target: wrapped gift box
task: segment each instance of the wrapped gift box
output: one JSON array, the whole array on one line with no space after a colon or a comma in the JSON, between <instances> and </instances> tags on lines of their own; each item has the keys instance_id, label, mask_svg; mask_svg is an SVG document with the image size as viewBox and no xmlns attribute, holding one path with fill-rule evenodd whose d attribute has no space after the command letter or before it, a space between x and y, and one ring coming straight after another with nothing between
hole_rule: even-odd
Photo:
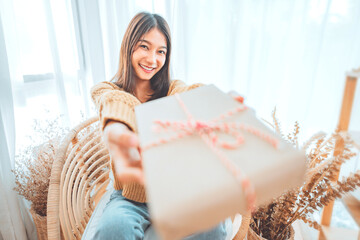
<instances>
[{"instance_id":1,"label":"wrapped gift box","mask_svg":"<svg viewBox=\"0 0 360 240\"><path fill-rule=\"evenodd\" d=\"M141 147L145 148L142 153L148 200L153 223L163 239L179 239L192 233L204 231L213 227L228 217L240 213L247 213L247 202L242 188L238 181L223 164L205 141L197 133L147 148L151 144L165 138L170 138L178 134L178 130L170 130L158 132L154 130L155 120L178 121L186 122L187 116L174 95L139 105L135 109ZM275 138L278 142L277 149L267 141L247 131L239 131L244 138L244 142L235 149L219 149L223 154L237 165L247 176L256 192L256 204L262 204L279 195L287 189L299 186L303 183L303 179L305 172L305 153L297 150L257 119L253 110L249 108L243 111L232 115L219 122L234 122L253 127ZM243 105L221 91L213 85L207 85L180 94L179 96L195 120L208 121L216 118L230 110ZM215 132L219 140L226 141L234 141L233 136L223 132Z\"/></svg>"}]
</instances>

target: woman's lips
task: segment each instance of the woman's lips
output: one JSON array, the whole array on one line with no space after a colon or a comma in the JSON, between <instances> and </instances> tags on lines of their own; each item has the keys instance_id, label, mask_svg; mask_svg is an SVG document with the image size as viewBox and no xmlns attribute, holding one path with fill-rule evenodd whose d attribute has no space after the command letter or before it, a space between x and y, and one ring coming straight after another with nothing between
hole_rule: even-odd
<instances>
[{"instance_id":1,"label":"woman's lips","mask_svg":"<svg viewBox=\"0 0 360 240\"><path fill-rule=\"evenodd\" d=\"M150 67L149 67L139 64L143 71L145 71L146 73L150 73L155 69Z\"/></svg>"}]
</instances>

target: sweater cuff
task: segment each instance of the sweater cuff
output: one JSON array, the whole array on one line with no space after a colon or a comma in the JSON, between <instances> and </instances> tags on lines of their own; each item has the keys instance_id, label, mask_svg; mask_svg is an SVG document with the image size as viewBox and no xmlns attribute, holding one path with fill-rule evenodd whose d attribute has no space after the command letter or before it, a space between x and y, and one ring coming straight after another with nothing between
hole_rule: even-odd
<instances>
[{"instance_id":1,"label":"sweater cuff","mask_svg":"<svg viewBox=\"0 0 360 240\"><path fill-rule=\"evenodd\" d=\"M103 131L106 125L106 124L109 120L118 121L123 123L128 126L131 131L136 132L137 132L136 120L135 115L134 109L125 103L116 101L117 102L113 102L110 104L105 104L101 110L100 109L100 114L101 130Z\"/></svg>"}]
</instances>

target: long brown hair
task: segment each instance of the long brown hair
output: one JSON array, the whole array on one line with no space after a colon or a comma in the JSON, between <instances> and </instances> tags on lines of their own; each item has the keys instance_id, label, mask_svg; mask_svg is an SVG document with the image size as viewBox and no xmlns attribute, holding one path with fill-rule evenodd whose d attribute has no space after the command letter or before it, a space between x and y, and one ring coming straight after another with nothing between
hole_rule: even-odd
<instances>
[{"instance_id":1,"label":"long brown hair","mask_svg":"<svg viewBox=\"0 0 360 240\"><path fill-rule=\"evenodd\" d=\"M171 47L171 41L170 30L168 25L164 18L156 14L152 14L147 12L141 12L136 15L133 18L130 22L122 40L118 72L116 74L112 79L119 87L132 94L134 94L135 87L134 74L133 68L131 62L131 57L135 46L142 36L154 28L157 28L165 36L167 43L167 48L166 59L164 65L150 80L151 87L154 92L148 101L166 96L168 92L170 84L170 75L169 70Z\"/></svg>"}]
</instances>

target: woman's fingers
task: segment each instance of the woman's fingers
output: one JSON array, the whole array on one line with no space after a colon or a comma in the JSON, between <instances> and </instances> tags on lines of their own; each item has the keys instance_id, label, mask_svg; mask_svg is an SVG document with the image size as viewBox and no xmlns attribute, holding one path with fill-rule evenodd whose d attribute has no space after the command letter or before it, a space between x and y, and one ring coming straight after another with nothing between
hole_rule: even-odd
<instances>
[{"instance_id":1,"label":"woman's fingers","mask_svg":"<svg viewBox=\"0 0 360 240\"><path fill-rule=\"evenodd\" d=\"M117 177L122 183L137 182L144 185L144 181L142 165L139 143L137 135L129 130L125 125L121 123L116 122L109 125L107 125L104 130L104 136L109 152L113 159L113 163Z\"/></svg>"},{"instance_id":2,"label":"woman's fingers","mask_svg":"<svg viewBox=\"0 0 360 240\"><path fill-rule=\"evenodd\" d=\"M144 178L142 169L140 160L139 162L138 160L135 164L139 165L138 167L132 166L130 166L124 161L122 159L114 158L114 162L115 172L120 182L125 183L133 182L137 182L141 184L144 184Z\"/></svg>"},{"instance_id":3,"label":"woman's fingers","mask_svg":"<svg viewBox=\"0 0 360 240\"><path fill-rule=\"evenodd\" d=\"M110 153L113 157L121 158L124 161L128 162L128 165L131 166L137 166L140 164L137 162L141 162L141 157L139 152L137 148L133 147L128 147L119 145L114 143L110 143L108 148Z\"/></svg>"},{"instance_id":4,"label":"woman's fingers","mask_svg":"<svg viewBox=\"0 0 360 240\"><path fill-rule=\"evenodd\" d=\"M106 132L108 139L109 143L112 143L117 144L123 147L138 147L139 143L137 135L127 129L127 127L122 124L114 124L110 126L108 127L110 128L106 128Z\"/></svg>"},{"instance_id":5,"label":"woman's fingers","mask_svg":"<svg viewBox=\"0 0 360 240\"><path fill-rule=\"evenodd\" d=\"M130 159L134 161L138 161L142 159L141 158L139 150L138 150L139 148L132 147L128 149L128 154Z\"/></svg>"},{"instance_id":6,"label":"woman's fingers","mask_svg":"<svg viewBox=\"0 0 360 240\"><path fill-rule=\"evenodd\" d=\"M108 147L112 154L116 154L125 159L134 160L142 160L138 150L139 148L139 142L138 138L136 134L128 130L126 126L120 123L115 123L110 126L107 126L104 132L106 140Z\"/></svg>"}]
</instances>

